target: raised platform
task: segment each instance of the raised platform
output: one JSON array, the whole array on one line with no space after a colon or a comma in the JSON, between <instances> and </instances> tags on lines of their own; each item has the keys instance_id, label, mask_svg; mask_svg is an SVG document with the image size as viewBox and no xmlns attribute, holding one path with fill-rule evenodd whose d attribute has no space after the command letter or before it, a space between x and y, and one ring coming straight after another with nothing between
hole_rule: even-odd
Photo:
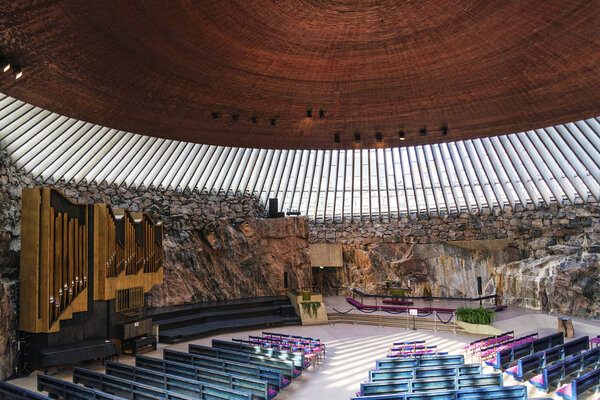
<instances>
[{"instance_id":1,"label":"raised platform","mask_svg":"<svg viewBox=\"0 0 600 400\"><path fill-rule=\"evenodd\" d=\"M153 318L153 323L159 326L159 341L165 343L175 343L196 338L208 336L226 332L290 325L301 325L301 320L296 315L293 307L288 297L284 296L271 296L227 301L199 303L158 308L148 310L148 317Z\"/></svg>"}]
</instances>

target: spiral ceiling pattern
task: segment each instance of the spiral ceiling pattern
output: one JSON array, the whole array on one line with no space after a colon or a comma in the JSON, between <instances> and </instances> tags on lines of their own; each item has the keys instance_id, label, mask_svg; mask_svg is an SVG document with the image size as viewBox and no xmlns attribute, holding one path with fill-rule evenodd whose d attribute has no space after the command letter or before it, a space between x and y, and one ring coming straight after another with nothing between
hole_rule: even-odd
<instances>
[{"instance_id":1,"label":"spiral ceiling pattern","mask_svg":"<svg viewBox=\"0 0 600 400\"><path fill-rule=\"evenodd\" d=\"M193 1L136 0L109 2L62 0L21 0L0 3L0 44L3 54L23 67L24 75L18 82L1 76L2 92L43 109L102 126L159 138L211 145L281 149L339 150L415 146L471 139L541 128L597 116L600 109L600 9L596 1L530 0L479 1L421 0L231 0ZM442 135L442 126L448 126L448 135ZM405 131L404 143L397 135Z\"/></svg>"}]
</instances>

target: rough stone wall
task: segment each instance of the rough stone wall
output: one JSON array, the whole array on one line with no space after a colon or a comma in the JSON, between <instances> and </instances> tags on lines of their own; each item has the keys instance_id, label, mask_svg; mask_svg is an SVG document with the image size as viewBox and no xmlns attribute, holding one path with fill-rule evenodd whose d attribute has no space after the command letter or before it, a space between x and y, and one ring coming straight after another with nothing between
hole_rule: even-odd
<instances>
[{"instance_id":1,"label":"rough stone wall","mask_svg":"<svg viewBox=\"0 0 600 400\"><path fill-rule=\"evenodd\" d=\"M108 203L117 208L126 208L133 211L147 211L154 219L164 222L165 245L164 283L153 288L148 297L150 306L157 306L207 300L219 300L281 294L284 288L282 272L287 271L290 288L310 286L310 271L308 255L308 223L306 218L290 218L274 220L260 219L266 215L266 210L255 197L244 195L219 195L148 188L129 189L124 186L118 187L83 183L75 185L56 182L51 186L59 187L69 198L82 203ZM16 354L15 341L17 337L18 313L17 297L21 226L21 189L45 184L19 172L10 163L5 151L0 151L0 380L10 376L14 369Z\"/></svg>"},{"instance_id":2,"label":"rough stone wall","mask_svg":"<svg viewBox=\"0 0 600 400\"><path fill-rule=\"evenodd\" d=\"M348 288L354 287L371 292L385 292L384 286L386 279L411 286L415 295L462 296L473 297L477 295L476 277L480 275L484 279L485 294L499 293L501 303L581 316L600 317L599 291L600 287L600 205L594 204L561 206L553 204L547 208L507 210L478 214L462 214L458 216L409 218L391 221L360 221L311 225L310 241L314 243L329 242L342 243Z\"/></svg>"}]
</instances>

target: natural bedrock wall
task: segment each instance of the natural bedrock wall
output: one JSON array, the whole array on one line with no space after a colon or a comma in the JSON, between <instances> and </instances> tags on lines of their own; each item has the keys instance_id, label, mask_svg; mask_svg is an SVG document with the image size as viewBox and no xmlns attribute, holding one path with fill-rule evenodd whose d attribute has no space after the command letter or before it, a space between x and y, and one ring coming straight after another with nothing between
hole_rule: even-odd
<instances>
[{"instance_id":1,"label":"natural bedrock wall","mask_svg":"<svg viewBox=\"0 0 600 400\"><path fill-rule=\"evenodd\" d=\"M594 203L562 206L555 204L537 209L517 207L515 211L509 209L477 214L462 214L458 216L407 218L389 221L347 221L340 223L311 224L310 241L315 243L330 242L342 243L347 287L383 293L386 279L411 286L415 295L464 296L473 297L477 295L476 276L483 277L485 294L499 293L501 303L566 314L590 317L600 317L600 206Z\"/></svg>"}]
</instances>

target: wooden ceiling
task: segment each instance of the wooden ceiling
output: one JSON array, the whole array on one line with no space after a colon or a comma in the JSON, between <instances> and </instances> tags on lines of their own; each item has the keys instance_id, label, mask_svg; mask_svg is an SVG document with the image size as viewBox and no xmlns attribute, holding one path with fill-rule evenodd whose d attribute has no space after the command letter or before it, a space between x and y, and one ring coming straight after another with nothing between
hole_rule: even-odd
<instances>
[{"instance_id":1,"label":"wooden ceiling","mask_svg":"<svg viewBox=\"0 0 600 400\"><path fill-rule=\"evenodd\" d=\"M175 1L151 0L96 1L20 0L0 3L0 52L22 67L25 75L15 82L8 74L0 75L1 92L58 113L108 127L147 135L206 144L262 148L321 149L383 147L432 143L516 132L600 115L600 8L597 1L533 0L476 1L426 0L253 0ZM441 128L446 123L449 133L442 137ZM398 139L399 130L404 130L406 141ZM376 143L376 132L381 132L382 142ZM337 133L341 143L333 143Z\"/></svg>"}]
</instances>

